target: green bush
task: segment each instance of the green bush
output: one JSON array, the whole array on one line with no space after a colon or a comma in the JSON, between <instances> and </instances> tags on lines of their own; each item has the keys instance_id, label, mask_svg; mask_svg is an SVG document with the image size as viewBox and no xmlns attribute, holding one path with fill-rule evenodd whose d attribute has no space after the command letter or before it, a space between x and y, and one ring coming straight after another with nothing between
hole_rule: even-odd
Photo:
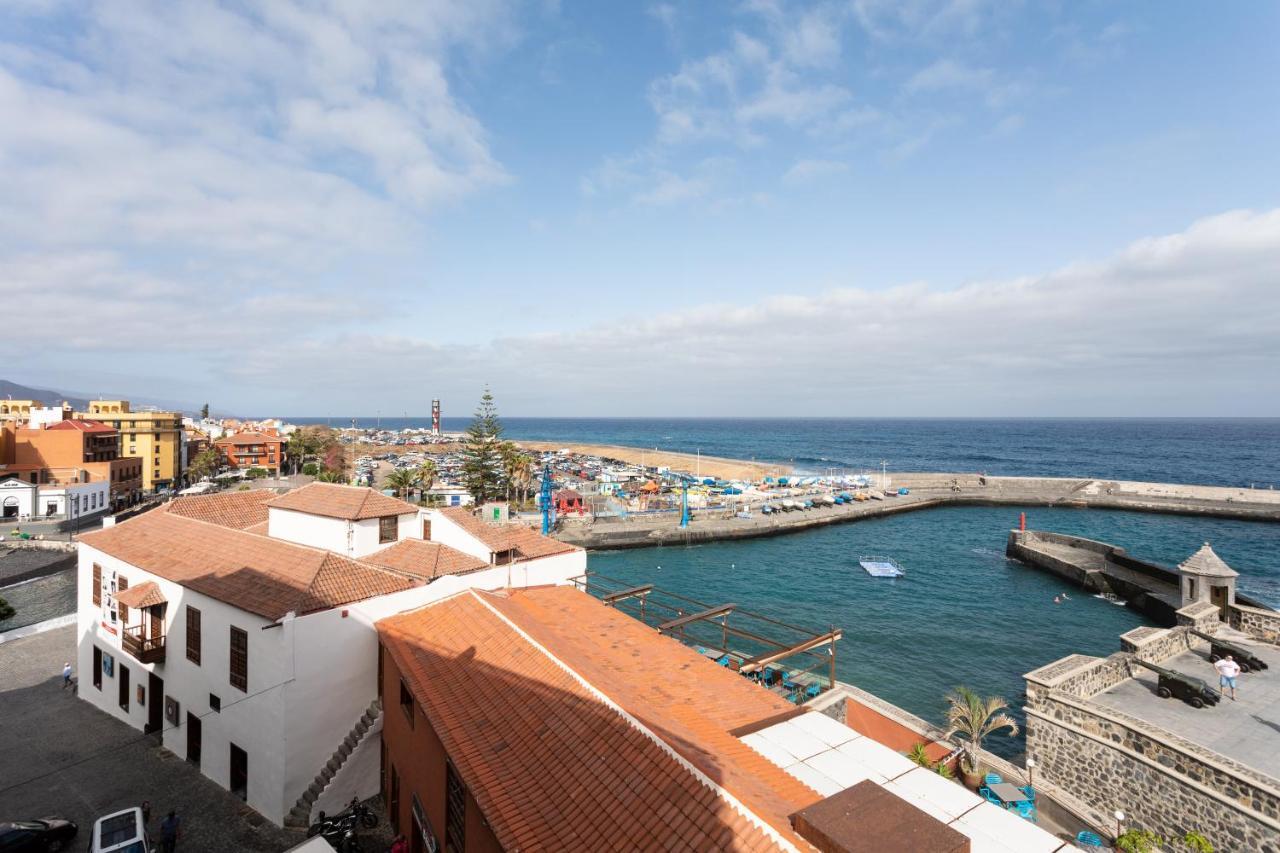
<instances>
[{"instance_id":1,"label":"green bush","mask_svg":"<svg viewBox=\"0 0 1280 853\"><path fill-rule=\"evenodd\" d=\"M266 469L259 467L252 467L246 473L246 477L254 480L267 477L269 473Z\"/></svg>"},{"instance_id":2,"label":"green bush","mask_svg":"<svg viewBox=\"0 0 1280 853\"><path fill-rule=\"evenodd\" d=\"M318 476L320 469L316 462L307 462L302 467L302 474L313 477Z\"/></svg>"},{"instance_id":3,"label":"green bush","mask_svg":"<svg viewBox=\"0 0 1280 853\"><path fill-rule=\"evenodd\" d=\"M1164 842L1162 837L1149 830L1133 828L1126 831L1116 839L1116 849L1130 853L1154 853Z\"/></svg>"},{"instance_id":4,"label":"green bush","mask_svg":"<svg viewBox=\"0 0 1280 853\"><path fill-rule=\"evenodd\" d=\"M1194 831L1188 831L1183 838L1183 843L1186 848L1193 853L1214 853L1214 847L1205 836L1198 832Z\"/></svg>"},{"instance_id":5,"label":"green bush","mask_svg":"<svg viewBox=\"0 0 1280 853\"><path fill-rule=\"evenodd\" d=\"M0 621L6 620L12 618L16 612L14 608L2 597L0 597Z\"/></svg>"}]
</instances>

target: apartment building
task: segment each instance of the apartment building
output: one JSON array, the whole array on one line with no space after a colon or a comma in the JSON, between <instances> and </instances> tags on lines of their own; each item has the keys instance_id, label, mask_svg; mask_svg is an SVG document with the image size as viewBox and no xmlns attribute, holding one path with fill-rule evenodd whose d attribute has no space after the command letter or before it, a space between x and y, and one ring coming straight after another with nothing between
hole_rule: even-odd
<instances>
[{"instance_id":1,"label":"apartment building","mask_svg":"<svg viewBox=\"0 0 1280 853\"><path fill-rule=\"evenodd\" d=\"M55 499L52 494L36 502L39 508L32 515L65 515L70 510L79 515L122 509L136 502L142 496L141 460L120 458L118 451L118 434L114 429L100 422L71 419L34 419L24 427L14 420L0 425L0 476L12 476L40 487L67 486L84 486L67 492L67 500ZM106 499L99 501L96 488L87 487L98 483L105 484ZM77 496L84 491L88 505L80 509ZM70 410L62 410L48 410L63 415L70 415ZM56 505L57 511L48 511Z\"/></svg>"},{"instance_id":2,"label":"apartment building","mask_svg":"<svg viewBox=\"0 0 1280 853\"><path fill-rule=\"evenodd\" d=\"M223 465L238 469L262 468L278 473L283 462L285 441L278 435L254 431L225 435L212 443L217 450Z\"/></svg>"},{"instance_id":3,"label":"apartment building","mask_svg":"<svg viewBox=\"0 0 1280 853\"><path fill-rule=\"evenodd\" d=\"M182 414L174 412L146 411L133 411L128 400L99 400L89 402L88 412L75 414L76 418L100 421L116 429L119 434L118 443L120 455L142 460L142 490L149 493L183 484L183 443L185 439Z\"/></svg>"}]
</instances>

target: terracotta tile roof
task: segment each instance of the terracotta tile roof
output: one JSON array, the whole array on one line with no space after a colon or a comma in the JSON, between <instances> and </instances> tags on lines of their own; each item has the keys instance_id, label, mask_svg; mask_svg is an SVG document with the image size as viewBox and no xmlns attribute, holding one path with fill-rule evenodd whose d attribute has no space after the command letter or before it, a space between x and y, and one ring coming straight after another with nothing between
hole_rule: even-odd
<instances>
[{"instance_id":1,"label":"terracotta tile roof","mask_svg":"<svg viewBox=\"0 0 1280 853\"><path fill-rule=\"evenodd\" d=\"M362 561L429 580L445 575L457 575L490 568L488 563L443 544L410 538L402 540L376 552L362 557Z\"/></svg>"},{"instance_id":2,"label":"terracotta tile roof","mask_svg":"<svg viewBox=\"0 0 1280 853\"><path fill-rule=\"evenodd\" d=\"M544 535L519 522L501 523L492 523L481 520L468 510L459 506L440 509L441 514L458 525L495 552L517 550L522 557L533 559L582 549Z\"/></svg>"},{"instance_id":3,"label":"terracotta tile roof","mask_svg":"<svg viewBox=\"0 0 1280 853\"><path fill-rule=\"evenodd\" d=\"M267 503L277 497L277 493L268 489L227 492L208 495L196 495L176 498L163 506L161 511L236 529L245 529L251 526L266 522L268 518Z\"/></svg>"},{"instance_id":4,"label":"terracotta tile roof","mask_svg":"<svg viewBox=\"0 0 1280 853\"><path fill-rule=\"evenodd\" d=\"M154 605L168 603L158 585L151 581L146 581L135 586L118 593L116 597L118 602L129 607L140 608L150 607Z\"/></svg>"},{"instance_id":5,"label":"terracotta tile roof","mask_svg":"<svg viewBox=\"0 0 1280 853\"><path fill-rule=\"evenodd\" d=\"M256 432L245 432L225 435L215 440L214 444L219 445L229 445L252 444L272 442L283 443L283 439L276 435L272 435Z\"/></svg>"},{"instance_id":6,"label":"terracotta tile roof","mask_svg":"<svg viewBox=\"0 0 1280 853\"><path fill-rule=\"evenodd\" d=\"M76 430L88 433L117 433L116 429L98 421L77 419L69 419L57 422L48 426L47 430Z\"/></svg>"},{"instance_id":7,"label":"terracotta tile roof","mask_svg":"<svg viewBox=\"0 0 1280 853\"><path fill-rule=\"evenodd\" d=\"M267 619L277 619L291 611L301 615L407 589L418 584L413 579L322 550L257 535L168 512L152 511L114 526L80 536L82 542L141 569Z\"/></svg>"},{"instance_id":8,"label":"terracotta tile roof","mask_svg":"<svg viewBox=\"0 0 1280 853\"><path fill-rule=\"evenodd\" d=\"M419 507L382 494L370 488L315 482L289 492L272 501L271 506L316 515L352 520L357 520L418 512Z\"/></svg>"},{"instance_id":9,"label":"terracotta tile roof","mask_svg":"<svg viewBox=\"0 0 1280 853\"><path fill-rule=\"evenodd\" d=\"M792 831L787 816L822 797L728 733L729 729L793 710L793 706L624 614L570 587L545 587L501 593L470 590L438 603L377 622L379 634L504 849L617 849L643 839L655 849L809 849L809 845Z\"/></svg>"}]
</instances>

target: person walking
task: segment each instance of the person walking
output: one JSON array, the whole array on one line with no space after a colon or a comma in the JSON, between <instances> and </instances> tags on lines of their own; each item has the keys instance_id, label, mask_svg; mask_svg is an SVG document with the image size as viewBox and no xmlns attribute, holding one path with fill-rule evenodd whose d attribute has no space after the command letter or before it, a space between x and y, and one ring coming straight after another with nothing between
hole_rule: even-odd
<instances>
[{"instance_id":1,"label":"person walking","mask_svg":"<svg viewBox=\"0 0 1280 853\"><path fill-rule=\"evenodd\" d=\"M161 820L160 828L163 853L174 853L177 841L180 835L180 820L177 816L175 810L170 810L165 819Z\"/></svg>"},{"instance_id":2,"label":"person walking","mask_svg":"<svg viewBox=\"0 0 1280 853\"><path fill-rule=\"evenodd\" d=\"M72 678L72 667L69 662L65 662L62 672L63 680L62 686L64 690L71 686Z\"/></svg>"},{"instance_id":3,"label":"person walking","mask_svg":"<svg viewBox=\"0 0 1280 853\"><path fill-rule=\"evenodd\" d=\"M1220 675L1220 692L1225 692L1229 687L1231 699L1236 701L1236 680L1241 671L1239 664L1233 660L1232 655L1227 655L1215 663L1215 667Z\"/></svg>"}]
</instances>

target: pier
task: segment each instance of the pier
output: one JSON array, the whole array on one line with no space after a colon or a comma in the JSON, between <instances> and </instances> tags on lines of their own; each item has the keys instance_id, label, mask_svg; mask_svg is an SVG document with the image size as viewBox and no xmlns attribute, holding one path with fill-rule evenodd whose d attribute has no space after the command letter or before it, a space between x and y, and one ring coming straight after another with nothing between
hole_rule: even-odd
<instances>
[{"instance_id":1,"label":"pier","mask_svg":"<svg viewBox=\"0 0 1280 853\"><path fill-rule=\"evenodd\" d=\"M678 525L678 513L653 516L634 514L624 520L604 517L593 520L565 519L554 535L560 540L594 550L671 545L762 537L802 531L833 524L943 506L987 505L1068 507L1124 510L1280 522L1280 491L1270 490L1071 478L1000 477L938 473L893 473L889 482L893 489L908 488L909 494L850 504L763 515L757 502L738 506L752 515L746 519L724 510L699 510L686 528Z\"/></svg>"}]
</instances>

